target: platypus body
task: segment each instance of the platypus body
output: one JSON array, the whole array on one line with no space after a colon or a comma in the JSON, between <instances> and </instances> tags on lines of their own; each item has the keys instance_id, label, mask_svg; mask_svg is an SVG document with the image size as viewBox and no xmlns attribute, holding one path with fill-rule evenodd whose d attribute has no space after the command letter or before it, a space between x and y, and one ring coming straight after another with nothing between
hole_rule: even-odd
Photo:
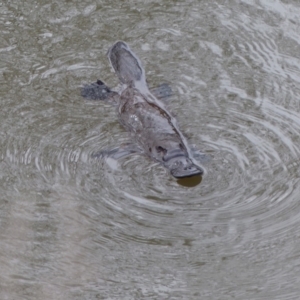
<instances>
[{"instance_id":1,"label":"platypus body","mask_svg":"<svg viewBox=\"0 0 300 300\"><path fill-rule=\"evenodd\" d=\"M101 80L90 86L86 86L82 91L82 95L89 98L106 100L110 100L117 104L118 117L120 122L131 135L141 152L145 154L151 159L160 163L176 178L184 178L203 174L203 169L195 163L188 146L185 138L179 129L176 120L167 110L162 102L158 100L155 95L164 97L164 91L157 89L155 94L148 89L145 77L145 72L137 56L131 50L125 42L117 41L109 50L107 54L112 67L122 84L122 88L120 92L112 92ZM123 148L114 152L120 152L120 156L124 156L131 153L136 152L131 145L127 150Z\"/></svg>"}]
</instances>

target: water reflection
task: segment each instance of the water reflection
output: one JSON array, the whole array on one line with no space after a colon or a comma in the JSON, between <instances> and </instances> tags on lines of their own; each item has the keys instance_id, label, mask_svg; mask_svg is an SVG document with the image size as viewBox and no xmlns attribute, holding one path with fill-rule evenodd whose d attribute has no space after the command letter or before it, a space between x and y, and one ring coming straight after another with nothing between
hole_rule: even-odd
<instances>
[{"instance_id":1,"label":"water reflection","mask_svg":"<svg viewBox=\"0 0 300 300\"><path fill-rule=\"evenodd\" d=\"M300 115L299 7L296 2L242 1L176 2L106 3L41 3L37 5L17 1L1 4L0 28L2 33L0 40L1 125L0 142L0 237L0 299L137 299L141 298L208 299L298 299L299 257L299 141ZM92 154L102 149L110 149L128 141L128 137L117 121L114 109L105 103L87 102L80 97L80 87L99 78L113 86L118 83L103 58L107 48L117 39L126 40L143 60L150 87L168 81L175 93L167 104L191 143L203 153L209 153L212 159L205 164L206 172L203 178L191 178L183 183L172 178L164 168L138 155L114 162L92 158Z\"/></svg>"},{"instance_id":2,"label":"water reflection","mask_svg":"<svg viewBox=\"0 0 300 300\"><path fill-rule=\"evenodd\" d=\"M177 180L177 183L180 185L187 187L192 187L196 186L201 183L202 179L202 176L194 176L192 177L184 178Z\"/></svg>"}]
</instances>

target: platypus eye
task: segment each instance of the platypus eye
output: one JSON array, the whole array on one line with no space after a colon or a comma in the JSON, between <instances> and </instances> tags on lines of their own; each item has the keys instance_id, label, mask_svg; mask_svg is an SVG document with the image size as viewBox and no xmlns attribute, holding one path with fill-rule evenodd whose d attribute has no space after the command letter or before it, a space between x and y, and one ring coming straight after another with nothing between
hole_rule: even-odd
<instances>
[{"instance_id":1,"label":"platypus eye","mask_svg":"<svg viewBox=\"0 0 300 300\"><path fill-rule=\"evenodd\" d=\"M156 149L158 153L165 153L168 151L166 149L160 146L156 146Z\"/></svg>"}]
</instances>

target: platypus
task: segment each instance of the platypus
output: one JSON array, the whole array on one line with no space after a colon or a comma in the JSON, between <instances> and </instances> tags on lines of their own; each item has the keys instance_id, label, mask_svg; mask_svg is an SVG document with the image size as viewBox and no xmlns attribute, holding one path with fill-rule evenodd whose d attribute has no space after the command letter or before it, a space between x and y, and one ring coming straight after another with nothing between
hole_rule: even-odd
<instances>
[{"instance_id":1,"label":"platypus","mask_svg":"<svg viewBox=\"0 0 300 300\"><path fill-rule=\"evenodd\" d=\"M138 57L133 53L128 45L122 41L118 41L107 51L107 56L114 71L117 75L122 85L121 90L117 92L113 91L101 81L99 80L91 85L86 85L82 90L82 94L85 98L106 100L116 104L119 121L131 135L134 141L136 146L129 145L118 148L110 152L104 151L100 153L100 157L103 153L110 154L116 158L122 157L133 153L140 152L146 155L151 159L160 163L176 178L182 178L202 175L204 171L194 160L186 139L178 128L176 120L168 111L162 101L157 98L162 98L169 93L168 87L164 85L155 90L149 90L145 76L145 72Z\"/></svg>"}]
</instances>

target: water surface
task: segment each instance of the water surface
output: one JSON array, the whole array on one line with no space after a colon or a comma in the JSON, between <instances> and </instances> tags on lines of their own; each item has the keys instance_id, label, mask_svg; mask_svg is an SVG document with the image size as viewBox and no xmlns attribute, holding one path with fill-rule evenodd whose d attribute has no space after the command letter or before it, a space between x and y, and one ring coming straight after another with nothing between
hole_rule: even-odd
<instances>
[{"instance_id":1,"label":"water surface","mask_svg":"<svg viewBox=\"0 0 300 300\"><path fill-rule=\"evenodd\" d=\"M0 3L0 120L0 299L298 299L300 292L300 206L299 202L300 128L300 42L299 27L300 4L295 1L263 0L219 1L130 1L124 2L92 1L15 1ZM117 79L111 71L105 54L108 48L118 39L126 41L140 58L150 87L166 82L173 88L173 95L167 104L191 144L212 158L204 167L206 172L201 182L193 187L185 187L172 178L164 168L142 156L135 155L119 161L92 159L92 153L128 142L128 136L117 120L114 108L104 103L86 101L80 97L80 86L101 79L111 86L117 85Z\"/></svg>"}]
</instances>

